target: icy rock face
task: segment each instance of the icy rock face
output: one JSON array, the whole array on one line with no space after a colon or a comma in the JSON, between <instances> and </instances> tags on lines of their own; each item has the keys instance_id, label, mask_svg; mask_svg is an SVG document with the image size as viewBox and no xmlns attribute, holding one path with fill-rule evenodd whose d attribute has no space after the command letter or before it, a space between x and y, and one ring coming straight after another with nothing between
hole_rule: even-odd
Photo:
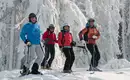
<instances>
[{"instance_id":1,"label":"icy rock face","mask_svg":"<svg viewBox=\"0 0 130 80\"><path fill-rule=\"evenodd\" d=\"M20 61L23 55L24 48L24 44L23 43L20 39L19 37L20 27L18 26L22 26L26 21L27 23L28 14L32 12L36 13L36 14L38 18L38 24L40 24L42 30L42 34L45 31L48 26L48 25L53 23L56 27L56 35L61 30L63 25L66 23L70 25L71 31L74 37L74 40L78 42L78 32L84 27L86 23L88 18L92 17L96 19L96 21L98 24L98 28L101 33L101 39L97 41L101 54L101 58L100 63L103 64L107 63L110 60L116 58L116 54L121 54L121 51L119 47L123 47L122 45L123 43L119 45L118 41L119 33L118 31L120 26L119 24L122 20L122 18L120 14L120 6L124 1L120 2L119 0L5 0L7 1L1 0L0 3L1 4L5 3L4 4L1 9L0 16L0 25L1 23L0 32L1 32L0 37L0 50L1 54L0 62L2 63L0 67L1 70L18 68L20 67ZM75 54L76 54L75 67L86 67L89 65L90 61L90 57L91 57L89 53L85 55L83 50L82 49L74 48ZM62 59L63 55L59 50L58 45L56 45L56 57L53 63L53 68L59 68L63 67L64 62L63 57ZM7 9L2 9L4 8L6 8ZM9 13L11 14L6 14Z\"/></svg>"},{"instance_id":2,"label":"icy rock face","mask_svg":"<svg viewBox=\"0 0 130 80\"><path fill-rule=\"evenodd\" d=\"M125 54L126 52L125 57L126 58L130 61L130 14L129 16L130 12L130 2L127 0L124 2L125 6L124 4L123 16L123 20L124 18L123 23L124 21L123 30L124 33L123 36L124 41L123 46L124 44L123 49L125 49L124 52Z\"/></svg>"}]
</instances>

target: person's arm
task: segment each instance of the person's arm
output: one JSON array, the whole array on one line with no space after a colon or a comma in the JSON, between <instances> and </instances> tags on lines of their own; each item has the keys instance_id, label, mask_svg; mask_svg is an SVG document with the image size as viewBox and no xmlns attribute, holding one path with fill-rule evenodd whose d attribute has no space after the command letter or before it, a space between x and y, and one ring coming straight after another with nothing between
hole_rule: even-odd
<instances>
[{"instance_id":1,"label":"person's arm","mask_svg":"<svg viewBox=\"0 0 130 80\"><path fill-rule=\"evenodd\" d=\"M42 40L46 40L47 38L47 32L44 32L42 36Z\"/></svg>"},{"instance_id":2,"label":"person's arm","mask_svg":"<svg viewBox=\"0 0 130 80\"><path fill-rule=\"evenodd\" d=\"M89 29L85 28L83 29L79 32L79 36L80 40L83 40L83 36L88 30Z\"/></svg>"},{"instance_id":3,"label":"person's arm","mask_svg":"<svg viewBox=\"0 0 130 80\"><path fill-rule=\"evenodd\" d=\"M70 41L72 41L71 44L71 46L76 46L76 42L73 40L73 36L70 32L71 36L71 37Z\"/></svg>"},{"instance_id":4,"label":"person's arm","mask_svg":"<svg viewBox=\"0 0 130 80\"><path fill-rule=\"evenodd\" d=\"M100 34L99 30L95 29L97 30L97 36L96 34L97 38L96 40L100 38Z\"/></svg>"},{"instance_id":5,"label":"person's arm","mask_svg":"<svg viewBox=\"0 0 130 80\"><path fill-rule=\"evenodd\" d=\"M58 44L61 48L62 46L62 42L61 44L62 40L62 33L61 31L58 35Z\"/></svg>"},{"instance_id":6,"label":"person's arm","mask_svg":"<svg viewBox=\"0 0 130 80\"><path fill-rule=\"evenodd\" d=\"M24 43L27 44L28 40L26 39L27 31L27 27L28 26L24 25L20 33L20 36Z\"/></svg>"},{"instance_id":7,"label":"person's arm","mask_svg":"<svg viewBox=\"0 0 130 80\"><path fill-rule=\"evenodd\" d=\"M56 38L56 34L54 34L54 40L57 44L58 42L58 40Z\"/></svg>"}]
</instances>

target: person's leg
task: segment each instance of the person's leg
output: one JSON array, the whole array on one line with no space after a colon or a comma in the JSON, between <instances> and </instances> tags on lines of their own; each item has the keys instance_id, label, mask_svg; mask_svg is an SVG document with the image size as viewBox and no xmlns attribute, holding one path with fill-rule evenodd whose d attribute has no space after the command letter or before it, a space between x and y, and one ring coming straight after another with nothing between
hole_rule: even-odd
<instances>
[{"instance_id":1,"label":"person's leg","mask_svg":"<svg viewBox=\"0 0 130 80\"><path fill-rule=\"evenodd\" d=\"M95 56L94 49L94 45L92 44L87 44L87 47L92 56L90 66L95 67Z\"/></svg>"},{"instance_id":2,"label":"person's leg","mask_svg":"<svg viewBox=\"0 0 130 80\"><path fill-rule=\"evenodd\" d=\"M28 69L29 68L32 66L33 62L36 58L36 54L35 50L36 46L34 45L33 45L29 47L29 52L27 54L25 67L26 65Z\"/></svg>"},{"instance_id":3,"label":"person's leg","mask_svg":"<svg viewBox=\"0 0 130 80\"><path fill-rule=\"evenodd\" d=\"M33 64L33 60L37 59L36 58L35 53L35 46L33 45L29 47L28 46L28 50L26 54L25 55L24 59L25 59L23 67L23 72L22 70L21 75L26 75L30 73L30 70L29 70L32 64Z\"/></svg>"},{"instance_id":4,"label":"person's leg","mask_svg":"<svg viewBox=\"0 0 130 80\"><path fill-rule=\"evenodd\" d=\"M35 64L36 62L39 66L40 65L43 59L43 56L44 54L40 45L37 45L36 48L36 53L37 59L36 57Z\"/></svg>"},{"instance_id":5,"label":"person's leg","mask_svg":"<svg viewBox=\"0 0 130 80\"><path fill-rule=\"evenodd\" d=\"M70 71L72 67L75 59L75 55L73 49L74 48L70 48L71 60L70 69Z\"/></svg>"},{"instance_id":6,"label":"person's leg","mask_svg":"<svg viewBox=\"0 0 130 80\"><path fill-rule=\"evenodd\" d=\"M71 57L70 53L69 48L63 48L64 56L65 54L66 59L64 67L63 71L64 70L69 70L71 61Z\"/></svg>"},{"instance_id":7,"label":"person's leg","mask_svg":"<svg viewBox=\"0 0 130 80\"><path fill-rule=\"evenodd\" d=\"M55 56L55 46L53 45L51 45L49 50L51 51L49 51L51 55L49 60L48 63L48 68L50 68Z\"/></svg>"},{"instance_id":8,"label":"person's leg","mask_svg":"<svg viewBox=\"0 0 130 80\"><path fill-rule=\"evenodd\" d=\"M41 63L43 59L43 52L40 45L36 45L36 48L35 49L37 58L36 59L34 62L33 66L32 67L32 72L30 73L35 74L40 74L39 70L38 72L39 66Z\"/></svg>"},{"instance_id":9,"label":"person's leg","mask_svg":"<svg viewBox=\"0 0 130 80\"><path fill-rule=\"evenodd\" d=\"M21 64L20 69L23 69L24 64L26 60L26 54L21 60Z\"/></svg>"},{"instance_id":10,"label":"person's leg","mask_svg":"<svg viewBox=\"0 0 130 80\"><path fill-rule=\"evenodd\" d=\"M95 45L95 49L96 53L95 55L96 59L95 57L96 61L95 59L96 65L97 68L100 58L100 53L97 45Z\"/></svg>"},{"instance_id":11,"label":"person's leg","mask_svg":"<svg viewBox=\"0 0 130 80\"><path fill-rule=\"evenodd\" d=\"M49 45L46 45L45 48L45 55L43 60L41 64L42 67L45 67L48 59L49 57Z\"/></svg>"}]
</instances>

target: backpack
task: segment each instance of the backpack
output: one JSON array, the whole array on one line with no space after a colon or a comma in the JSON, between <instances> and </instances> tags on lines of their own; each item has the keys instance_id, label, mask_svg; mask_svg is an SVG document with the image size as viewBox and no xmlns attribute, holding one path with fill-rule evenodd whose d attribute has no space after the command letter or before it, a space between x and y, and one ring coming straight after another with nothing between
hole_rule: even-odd
<instances>
[{"instance_id":1,"label":"backpack","mask_svg":"<svg viewBox=\"0 0 130 80\"><path fill-rule=\"evenodd\" d=\"M88 41L88 39L89 27L87 27L88 30L87 31L83 36L83 40L86 41Z\"/></svg>"},{"instance_id":2,"label":"backpack","mask_svg":"<svg viewBox=\"0 0 130 80\"><path fill-rule=\"evenodd\" d=\"M88 41L88 39L89 27L85 27L88 29L87 32L86 31L82 38L79 39L81 40ZM81 30L79 33L79 37L82 32Z\"/></svg>"}]
</instances>

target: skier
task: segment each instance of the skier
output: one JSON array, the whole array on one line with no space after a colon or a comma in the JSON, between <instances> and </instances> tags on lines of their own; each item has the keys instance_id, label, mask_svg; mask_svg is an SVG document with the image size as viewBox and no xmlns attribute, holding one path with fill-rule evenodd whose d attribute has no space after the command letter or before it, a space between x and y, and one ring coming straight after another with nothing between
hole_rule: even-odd
<instances>
[{"instance_id":1,"label":"skier","mask_svg":"<svg viewBox=\"0 0 130 80\"><path fill-rule=\"evenodd\" d=\"M60 49L61 50L62 50L66 58L66 59L63 71L65 73L71 73L72 71L72 69L71 69L75 59L74 51L73 50L73 46L77 45L76 44L73 40L72 35L70 32L70 26L67 24L63 26L63 30L59 33L58 38L58 42Z\"/></svg>"},{"instance_id":2,"label":"skier","mask_svg":"<svg viewBox=\"0 0 130 80\"><path fill-rule=\"evenodd\" d=\"M96 43L96 40L98 40L100 36L100 34L95 25L94 24L95 20L91 18L87 21L89 22L87 23L85 28L84 29L80 31L79 35L80 41L81 39L83 43L84 40L86 44L88 49L90 52L92 56L91 60L91 64L90 65L89 71L101 71L101 70L97 68L100 57L100 53L98 47ZM83 41L83 37L84 35L84 39Z\"/></svg>"},{"instance_id":3,"label":"skier","mask_svg":"<svg viewBox=\"0 0 130 80\"><path fill-rule=\"evenodd\" d=\"M42 35L42 40L45 42L43 44L45 45L45 56L41 64L41 67L42 69L48 69L51 70L51 65L53 61L55 56L55 43L57 43L56 36L54 32L54 29L55 29L54 25L52 24L49 25L49 27L46 32ZM50 59L49 59L49 54L50 54ZM47 62L47 60L49 61ZM48 59L49 59L49 60Z\"/></svg>"},{"instance_id":4,"label":"skier","mask_svg":"<svg viewBox=\"0 0 130 80\"><path fill-rule=\"evenodd\" d=\"M26 58L26 62L24 64L23 69L21 73L21 75L28 75L30 72L30 70L29 70L32 65L31 72L31 74L40 74L42 73L38 71L39 67L39 65L40 65L43 58L43 54L40 43L40 26L35 22L37 22L37 18L35 14L34 13L30 13L29 16L29 22L23 26L22 30L21 31L20 36L24 43L28 46L28 51L26 56L25 54ZM33 62L34 60L34 64Z\"/></svg>"}]
</instances>

